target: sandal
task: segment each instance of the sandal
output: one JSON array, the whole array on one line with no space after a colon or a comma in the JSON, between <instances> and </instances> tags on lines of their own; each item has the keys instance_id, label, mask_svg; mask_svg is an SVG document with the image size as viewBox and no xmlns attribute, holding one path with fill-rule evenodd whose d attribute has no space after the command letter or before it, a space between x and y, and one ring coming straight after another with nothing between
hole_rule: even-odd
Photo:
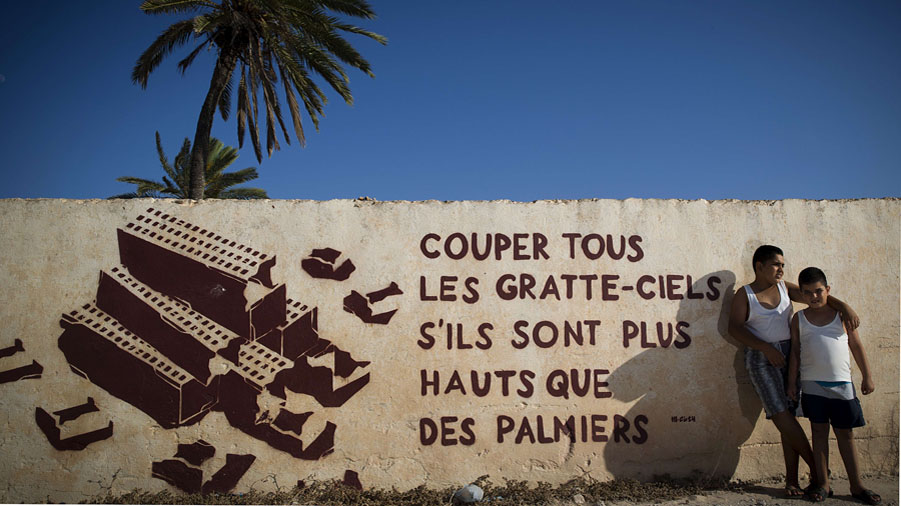
<instances>
[{"instance_id":1,"label":"sandal","mask_svg":"<svg viewBox=\"0 0 901 506\"><path fill-rule=\"evenodd\" d=\"M786 485L784 491L785 497L790 498L796 498L804 496L804 491L797 485Z\"/></svg>"},{"instance_id":2,"label":"sandal","mask_svg":"<svg viewBox=\"0 0 901 506\"><path fill-rule=\"evenodd\" d=\"M821 486L816 487L808 487L806 492L805 497L812 502L823 502L828 498L833 497L834 493L831 489L827 491L826 489Z\"/></svg>"},{"instance_id":3,"label":"sandal","mask_svg":"<svg viewBox=\"0 0 901 506\"><path fill-rule=\"evenodd\" d=\"M868 489L865 489L860 492L851 494L853 498L857 499L861 501L866 504L873 505L877 505L881 503L881 496L873 491Z\"/></svg>"}]
</instances>

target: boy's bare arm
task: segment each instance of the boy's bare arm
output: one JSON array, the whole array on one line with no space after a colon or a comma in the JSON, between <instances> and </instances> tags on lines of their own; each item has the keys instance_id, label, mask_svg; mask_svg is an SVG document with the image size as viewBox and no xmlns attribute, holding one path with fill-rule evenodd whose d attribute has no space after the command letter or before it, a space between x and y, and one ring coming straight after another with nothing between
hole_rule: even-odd
<instances>
[{"instance_id":1,"label":"boy's bare arm","mask_svg":"<svg viewBox=\"0 0 901 506\"><path fill-rule=\"evenodd\" d=\"M796 400L800 389L797 380L800 363L800 345L799 332L798 313L794 314L790 325L791 335L791 348L788 373L788 382L786 394L791 400Z\"/></svg>"},{"instance_id":2,"label":"boy's bare arm","mask_svg":"<svg viewBox=\"0 0 901 506\"><path fill-rule=\"evenodd\" d=\"M729 334L742 344L750 348L763 352L772 365L779 367L783 367L785 363L784 358L781 353L772 346L754 336L745 326L749 310L748 301L743 288L741 288L736 293L732 300L730 311L728 330Z\"/></svg>"},{"instance_id":3,"label":"boy's bare arm","mask_svg":"<svg viewBox=\"0 0 901 506\"><path fill-rule=\"evenodd\" d=\"M865 395L872 393L875 389L875 385L871 374L869 364L860 338L856 329L851 329L846 326L850 350L862 375L861 392Z\"/></svg>"},{"instance_id":4,"label":"boy's bare arm","mask_svg":"<svg viewBox=\"0 0 901 506\"><path fill-rule=\"evenodd\" d=\"M859 328L860 320L856 312L846 303L834 296L830 293L827 300L827 305L833 309L839 312L844 323L852 329ZM785 284L789 294L790 299L794 302L804 303L799 286L786 280Z\"/></svg>"}]
</instances>

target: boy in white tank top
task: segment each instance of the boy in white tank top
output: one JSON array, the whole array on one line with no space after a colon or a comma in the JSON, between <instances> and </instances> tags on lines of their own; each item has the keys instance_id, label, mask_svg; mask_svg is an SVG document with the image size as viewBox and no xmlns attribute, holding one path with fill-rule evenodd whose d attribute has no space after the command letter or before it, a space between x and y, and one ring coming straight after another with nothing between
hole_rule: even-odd
<instances>
[{"instance_id":1,"label":"boy in white tank top","mask_svg":"<svg viewBox=\"0 0 901 506\"><path fill-rule=\"evenodd\" d=\"M797 399L800 386L803 410L811 425L816 485L808 491L809 497L817 503L832 495L828 478L829 424L831 423L849 480L852 496L868 504L875 505L881 502L881 496L865 488L860 478L852 428L864 426L863 414L852 383L849 350L862 374L861 392L865 395L872 393L875 387L863 346L856 330L840 321L838 312L828 306L830 288L823 271L815 267L809 267L800 272L799 283L802 295L809 307L794 315L791 324L792 339L787 396ZM800 384L796 381L800 370Z\"/></svg>"},{"instance_id":2,"label":"boy in white tank top","mask_svg":"<svg viewBox=\"0 0 901 506\"><path fill-rule=\"evenodd\" d=\"M785 392L788 385L788 359L791 348L791 333L792 301L802 302L799 286L783 281L784 265L783 251L775 246L763 245L756 250L752 259L755 275L755 281L739 289L732 300L729 323L729 334L745 346L745 365L752 383L763 404L767 419L771 419L780 432L786 469L785 494L789 497L799 497L803 495L798 476L799 459L803 458L814 476L813 452L805 434L796 418L797 401L788 397ZM859 321L853 310L838 299L830 298L829 304L843 315L855 329Z\"/></svg>"}]
</instances>

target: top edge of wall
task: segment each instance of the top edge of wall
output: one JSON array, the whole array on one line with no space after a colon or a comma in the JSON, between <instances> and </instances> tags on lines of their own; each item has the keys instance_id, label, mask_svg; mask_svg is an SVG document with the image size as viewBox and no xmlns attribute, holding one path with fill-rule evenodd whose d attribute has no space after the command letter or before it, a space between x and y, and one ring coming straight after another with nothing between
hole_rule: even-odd
<instances>
[{"instance_id":1,"label":"top edge of wall","mask_svg":"<svg viewBox=\"0 0 901 506\"><path fill-rule=\"evenodd\" d=\"M436 204L479 203L530 204L542 203L563 204L578 202L612 202L641 201L719 203L737 203L774 204L780 202L834 202L838 203L872 201L901 201L900 197L882 197L827 199L815 199L793 198L766 200L718 199L643 198L633 197L623 199L605 198L563 199L542 199L530 201L518 201L506 199L482 200L439 200L435 199L417 200L388 200L384 201L369 197L360 197L355 199L341 198L324 200L302 199L207 199L201 200L166 198L106 199L27 198L1 198L0 202L9 201L40 202L54 201L65 202L100 203L100 202L123 203L131 201L142 202L169 202L188 206L199 205L208 202L230 202L234 203L273 202L347 202L383 204L391 203L400 204L421 203Z\"/></svg>"}]
</instances>

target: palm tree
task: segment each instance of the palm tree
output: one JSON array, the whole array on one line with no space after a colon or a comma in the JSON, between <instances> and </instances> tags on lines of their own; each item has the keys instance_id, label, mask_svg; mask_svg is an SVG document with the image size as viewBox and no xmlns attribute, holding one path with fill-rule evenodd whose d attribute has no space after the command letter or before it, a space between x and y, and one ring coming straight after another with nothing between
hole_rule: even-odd
<instances>
[{"instance_id":1,"label":"palm tree","mask_svg":"<svg viewBox=\"0 0 901 506\"><path fill-rule=\"evenodd\" d=\"M249 132L257 160L262 163L258 116L258 91L262 90L262 106L266 114L266 146L269 157L279 146L275 123L279 125L286 143L290 144L290 138L282 117L276 83L281 80L297 138L302 146L305 142L297 94L316 128L326 100L325 94L311 78L317 74L350 105L353 99L342 63L358 69L373 77L369 64L342 36L342 32L362 35L384 44L387 40L380 35L342 22L329 12L372 20L375 14L365 0L145 0L140 8L148 14L202 13L171 25L140 56L132 72L132 80L145 88L150 74L171 51L193 39L201 41L177 66L183 73L204 48L216 47L217 57L208 91L198 118L191 157L190 198L203 198L205 152L217 106L225 121L230 113L233 78L236 68L240 66L237 95L237 128L239 147L243 146L245 127Z\"/></svg>"},{"instance_id":2,"label":"palm tree","mask_svg":"<svg viewBox=\"0 0 901 506\"><path fill-rule=\"evenodd\" d=\"M238 157L237 149L224 144L214 137L209 142L204 172L205 182L203 198L238 199L264 199L269 197L263 189L246 187L236 188L231 187L258 178L258 173L253 166L233 172L224 172ZM109 198L173 197L185 199L190 198L190 163L191 141L186 137L181 149L170 164L163 150L159 133L156 131L156 146L161 165L166 174L161 182L128 176L117 178L117 181L138 185L135 192L118 195Z\"/></svg>"}]
</instances>

